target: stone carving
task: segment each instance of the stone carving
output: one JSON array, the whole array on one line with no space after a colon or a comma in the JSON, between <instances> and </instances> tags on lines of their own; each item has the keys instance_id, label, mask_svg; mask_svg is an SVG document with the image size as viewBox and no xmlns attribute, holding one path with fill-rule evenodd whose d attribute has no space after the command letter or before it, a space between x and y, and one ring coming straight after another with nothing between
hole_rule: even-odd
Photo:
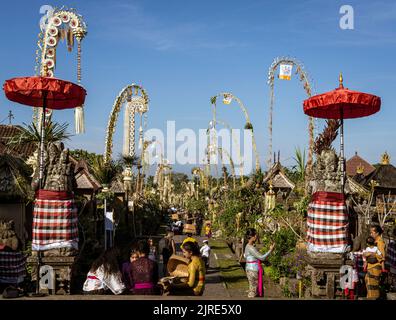
<instances>
[{"instance_id":1,"label":"stone carving","mask_svg":"<svg viewBox=\"0 0 396 320\"><path fill-rule=\"evenodd\" d=\"M44 188L42 189L53 191L63 191L72 192L76 185L74 174L74 166L69 160L69 150L64 148L64 143L50 143L47 148L44 158L44 169L43 182ZM34 156L29 159L27 163L34 168L32 187L35 191L38 189L39 171L37 169L39 165L39 160Z\"/></svg>"},{"instance_id":2,"label":"stone carving","mask_svg":"<svg viewBox=\"0 0 396 320\"><path fill-rule=\"evenodd\" d=\"M63 191L71 193L76 186L76 183L74 173L74 166L69 159L69 150L64 148L64 144L60 142L55 143L50 143L45 151L44 164L43 189L53 191ZM78 251L72 248L62 248L58 249L45 250L41 253L43 257L69 256L73 256L77 255ZM36 191L38 188L39 170L35 169L32 186ZM38 167L38 159L33 156L32 158L28 160L28 164L32 164L34 169ZM33 251L31 255L36 256L37 252Z\"/></svg>"},{"instance_id":3,"label":"stone carving","mask_svg":"<svg viewBox=\"0 0 396 320\"><path fill-rule=\"evenodd\" d=\"M43 257L41 261L42 266L49 266L53 269L54 283L55 287L54 290L51 290L51 294L62 295L66 295L70 294L70 286L73 278L72 274L75 267L76 258L74 257L50 256L52 257ZM32 281L37 281L37 261L36 257L28 257L28 265L31 270L31 277ZM40 289L40 292L48 294L48 290L44 289Z\"/></svg>"},{"instance_id":4,"label":"stone carving","mask_svg":"<svg viewBox=\"0 0 396 320\"><path fill-rule=\"evenodd\" d=\"M19 240L14 230L14 224L13 220L9 221L0 221L0 245L3 245L14 251L18 250L19 244Z\"/></svg>"},{"instance_id":5,"label":"stone carving","mask_svg":"<svg viewBox=\"0 0 396 320\"><path fill-rule=\"evenodd\" d=\"M319 156L318 155L313 167L313 173L310 185L312 189L312 194L318 191L335 192L342 193L341 180L342 175L341 170L341 164L338 157L335 152L335 151L331 149L326 149L328 150L323 150Z\"/></svg>"},{"instance_id":6,"label":"stone carving","mask_svg":"<svg viewBox=\"0 0 396 320\"><path fill-rule=\"evenodd\" d=\"M79 251L73 248L54 248L56 249L51 249L43 251L41 251L41 256L44 257L56 257L61 256L66 257L73 256L77 256L78 252ZM33 257L37 257L37 251L32 251L32 255Z\"/></svg>"},{"instance_id":7,"label":"stone carving","mask_svg":"<svg viewBox=\"0 0 396 320\"><path fill-rule=\"evenodd\" d=\"M26 160L26 164L33 168L33 172L30 177L35 178L33 177L38 177L39 160L38 155L38 150L34 151L33 155L32 155Z\"/></svg>"},{"instance_id":8,"label":"stone carving","mask_svg":"<svg viewBox=\"0 0 396 320\"><path fill-rule=\"evenodd\" d=\"M48 150L48 159L44 189L48 190L57 191L65 191L72 192L76 184L74 177L74 169L73 165L69 162L69 150L64 148L63 143L56 144L54 143L49 145Z\"/></svg>"}]
</instances>

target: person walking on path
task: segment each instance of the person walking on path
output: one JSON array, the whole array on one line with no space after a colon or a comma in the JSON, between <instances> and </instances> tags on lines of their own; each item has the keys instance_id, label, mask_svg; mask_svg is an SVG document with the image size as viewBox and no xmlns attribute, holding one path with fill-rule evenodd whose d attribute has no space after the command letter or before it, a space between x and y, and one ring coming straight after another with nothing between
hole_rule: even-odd
<instances>
[{"instance_id":1,"label":"person walking on path","mask_svg":"<svg viewBox=\"0 0 396 320\"><path fill-rule=\"evenodd\" d=\"M262 255L254 246L256 241L258 237L257 232L253 227L247 230L246 236L248 240L248 243L245 248L244 255L246 259L246 273L249 284L248 298L253 298L257 296L263 297L263 271L261 261L264 261L270 254L273 250L276 244L272 244L268 252Z\"/></svg>"},{"instance_id":2,"label":"person walking on path","mask_svg":"<svg viewBox=\"0 0 396 320\"><path fill-rule=\"evenodd\" d=\"M382 269L382 262L385 258L385 245L384 241L381 236L383 230L379 225L375 225L370 228L370 235L374 238L376 246L381 253L381 255L376 254L373 260L367 258L367 273L365 277L365 281L367 290L367 299L376 299L380 298L381 294L380 289L380 283L381 273L386 271Z\"/></svg>"},{"instance_id":3,"label":"person walking on path","mask_svg":"<svg viewBox=\"0 0 396 320\"><path fill-rule=\"evenodd\" d=\"M205 236L210 239L212 236L212 230L211 223L209 222L207 222L205 228Z\"/></svg>"},{"instance_id":4,"label":"person walking on path","mask_svg":"<svg viewBox=\"0 0 396 320\"><path fill-rule=\"evenodd\" d=\"M209 267L209 261L210 253L211 249L208 243L208 240L204 239L206 240L203 240L203 245L200 249L201 256L205 264L206 269L210 268Z\"/></svg>"}]
</instances>

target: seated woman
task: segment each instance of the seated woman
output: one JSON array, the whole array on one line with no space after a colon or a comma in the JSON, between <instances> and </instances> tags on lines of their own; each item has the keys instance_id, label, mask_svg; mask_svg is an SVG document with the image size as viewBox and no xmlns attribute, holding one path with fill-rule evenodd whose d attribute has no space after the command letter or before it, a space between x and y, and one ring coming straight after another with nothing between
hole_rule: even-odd
<instances>
[{"instance_id":1,"label":"seated woman","mask_svg":"<svg viewBox=\"0 0 396 320\"><path fill-rule=\"evenodd\" d=\"M118 295L123 293L125 289L125 285L122 281L122 277L121 273L119 269L119 263L118 261L119 253L118 249L114 248L110 248L103 253L98 259L94 261L85 281L83 287L84 294L106 294L111 292L114 294Z\"/></svg>"},{"instance_id":2,"label":"seated woman","mask_svg":"<svg viewBox=\"0 0 396 320\"><path fill-rule=\"evenodd\" d=\"M139 258L135 261L131 263L131 281L133 285L133 294L140 295L151 295L158 294L158 289L157 285L159 277L158 274L158 264L154 261L148 258L150 251L149 245L146 241L142 240L138 242L137 252L138 251Z\"/></svg>"},{"instance_id":3,"label":"seated woman","mask_svg":"<svg viewBox=\"0 0 396 320\"><path fill-rule=\"evenodd\" d=\"M206 272L204 260L200 256L200 250L198 244L194 242L185 242L182 247L183 256L191 260L188 266L188 274L189 274L187 282L175 283L171 283L167 289L170 295L181 295L200 296L203 294L205 286L205 276Z\"/></svg>"},{"instance_id":4,"label":"seated woman","mask_svg":"<svg viewBox=\"0 0 396 320\"><path fill-rule=\"evenodd\" d=\"M136 247L132 247L130 251L130 253L129 260L123 263L122 266L122 278L123 282L127 289L127 294L131 294L133 291L133 285L131 275L131 264L132 262L137 260L139 257Z\"/></svg>"}]
</instances>

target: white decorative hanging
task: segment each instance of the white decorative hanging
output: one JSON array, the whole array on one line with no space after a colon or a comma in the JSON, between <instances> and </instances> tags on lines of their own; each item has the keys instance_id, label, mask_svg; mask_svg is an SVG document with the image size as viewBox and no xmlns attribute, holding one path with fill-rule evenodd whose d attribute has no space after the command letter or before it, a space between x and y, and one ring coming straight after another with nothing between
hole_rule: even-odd
<instances>
[{"instance_id":1,"label":"white decorative hanging","mask_svg":"<svg viewBox=\"0 0 396 320\"><path fill-rule=\"evenodd\" d=\"M124 118L124 132L123 151L123 155L126 156L134 156L135 154L135 107L132 103L132 101L128 101L127 105L125 109Z\"/></svg>"},{"instance_id":2,"label":"white decorative hanging","mask_svg":"<svg viewBox=\"0 0 396 320\"><path fill-rule=\"evenodd\" d=\"M75 130L76 134L80 134L85 133L85 128L84 123L85 123L83 107L81 106L80 106L75 109Z\"/></svg>"}]
</instances>

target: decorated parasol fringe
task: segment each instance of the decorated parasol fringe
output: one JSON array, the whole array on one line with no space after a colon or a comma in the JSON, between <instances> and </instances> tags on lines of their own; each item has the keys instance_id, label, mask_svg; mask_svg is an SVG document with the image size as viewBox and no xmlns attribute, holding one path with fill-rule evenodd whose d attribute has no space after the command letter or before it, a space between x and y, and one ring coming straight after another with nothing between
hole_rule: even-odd
<instances>
[{"instance_id":1,"label":"decorated parasol fringe","mask_svg":"<svg viewBox=\"0 0 396 320\"><path fill-rule=\"evenodd\" d=\"M84 110L82 106L80 106L75 109L75 130L76 134L81 134L85 133L85 128L84 121L85 123L84 116Z\"/></svg>"}]
</instances>

